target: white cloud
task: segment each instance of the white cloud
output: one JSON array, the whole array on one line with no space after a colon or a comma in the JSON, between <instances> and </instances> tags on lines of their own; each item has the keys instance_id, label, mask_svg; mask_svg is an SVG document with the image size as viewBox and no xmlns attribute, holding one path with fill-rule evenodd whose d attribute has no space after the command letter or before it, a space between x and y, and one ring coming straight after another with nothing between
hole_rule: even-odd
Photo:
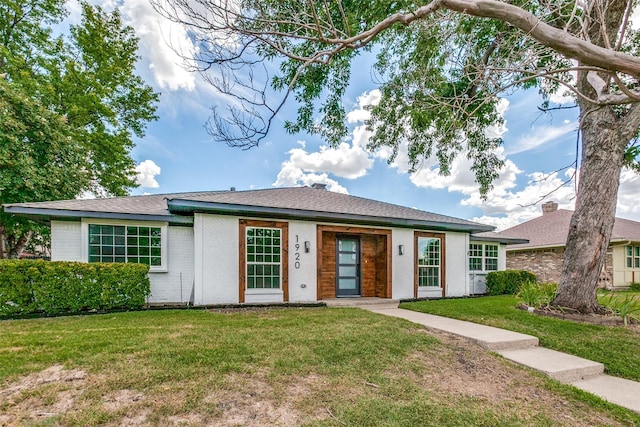
<instances>
[{"instance_id":1,"label":"white cloud","mask_svg":"<svg viewBox=\"0 0 640 427\"><path fill-rule=\"evenodd\" d=\"M562 175L557 172L546 174L538 171L527 175L529 179L525 187L520 190L515 191L511 189L497 188L498 191L493 191L488 194L487 199L483 201L477 193L472 194L460 203L463 205L481 208L485 215L471 219L472 220L496 226L499 230L508 228L541 215L541 202L553 200L559 204L559 208L573 210L575 193L573 182L565 183L573 177L574 169L569 169ZM506 180L512 182L511 188L515 188L516 174L512 178Z\"/></svg>"},{"instance_id":2,"label":"white cloud","mask_svg":"<svg viewBox=\"0 0 640 427\"><path fill-rule=\"evenodd\" d=\"M158 182L156 181L155 177L161 173L161 169L154 161L150 160L146 160L138 164L135 169L137 174L137 182L141 187L148 188L158 188L159 186Z\"/></svg>"},{"instance_id":3,"label":"white cloud","mask_svg":"<svg viewBox=\"0 0 640 427\"><path fill-rule=\"evenodd\" d=\"M620 185L618 193L617 210L617 215L624 218L635 220L640 220L640 204L638 204L638 194L640 194L640 175L629 169L625 168L621 174L620 181Z\"/></svg>"},{"instance_id":4,"label":"white cloud","mask_svg":"<svg viewBox=\"0 0 640 427\"><path fill-rule=\"evenodd\" d=\"M316 183L327 184L327 189L330 191L347 194L349 193L346 188L342 186L336 181L328 177L327 173L316 174L318 173L307 173L290 162L285 162L273 185L277 187L306 186L310 186Z\"/></svg>"},{"instance_id":5,"label":"white cloud","mask_svg":"<svg viewBox=\"0 0 640 427\"><path fill-rule=\"evenodd\" d=\"M487 127L485 133L487 137L492 138L500 138L509 130L506 126L506 120L503 119L503 124L497 124ZM497 105L497 111L499 115L503 118L505 113L509 107L510 103L506 98L500 98Z\"/></svg>"},{"instance_id":6,"label":"white cloud","mask_svg":"<svg viewBox=\"0 0 640 427\"><path fill-rule=\"evenodd\" d=\"M174 91L181 89L193 92L198 82L197 75L185 69L185 58L192 58L197 49L187 34L185 27L162 17L156 12L148 0L89 0L90 4L99 6L108 12L118 9L121 14L123 23L132 27L139 39L139 46L138 53L144 63L148 64L148 69L159 88ZM66 4L69 15L66 21L71 24L79 24L81 20L81 8L79 0L68 0ZM188 60L186 65L193 65Z\"/></svg>"},{"instance_id":7,"label":"white cloud","mask_svg":"<svg viewBox=\"0 0 640 427\"><path fill-rule=\"evenodd\" d=\"M336 148L331 148L327 146L322 146L319 151L309 153L303 148L294 148L289 151L290 159L284 163L289 163L295 167L308 172L327 172L337 176L352 179L358 178L365 175L372 166L373 162L368 153L360 147L343 142Z\"/></svg>"},{"instance_id":8,"label":"white cloud","mask_svg":"<svg viewBox=\"0 0 640 427\"><path fill-rule=\"evenodd\" d=\"M377 88L369 92L365 92L357 98L358 107L351 111L347 113L347 123L362 123L370 117L370 112L365 108L368 106L374 106L378 104L381 98L381 93Z\"/></svg>"},{"instance_id":9,"label":"white cloud","mask_svg":"<svg viewBox=\"0 0 640 427\"><path fill-rule=\"evenodd\" d=\"M563 124L559 126L547 126L533 127L531 132L519 138L513 147L507 147L507 154L511 155L531 150L553 141L564 136L569 133L576 131L578 125L574 122L563 122Z\"/></svg>"},{"instance_id":10,"label":"white cloud","mask_svg":"<svg viewBox=\"0 0 640 427\"><path fill-rule=\"evenodd\" d=\"M139 46L141 56L149 61L149 68L160 88L172 90L184 89L191 91L195 89L196 83L196 78L195 74L186 70L183 56L191 59L196 52L196 48L187 34L185 27L160 17L148 0L124 0L120 9L127 24L131 25L140 39Z\"/></svg>"}]
</instances>

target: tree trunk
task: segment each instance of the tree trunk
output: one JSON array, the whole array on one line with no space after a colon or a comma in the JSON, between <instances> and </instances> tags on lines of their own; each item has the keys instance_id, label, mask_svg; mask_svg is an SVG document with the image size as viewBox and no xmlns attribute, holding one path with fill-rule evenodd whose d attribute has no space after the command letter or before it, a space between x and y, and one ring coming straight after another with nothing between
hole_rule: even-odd
<instances>
[{"instance_id":1,"label":"tree trunk","mask_svg":"<svg viewBox=\"0 0 640 427\"><path fill-rule=\"evenodd\" d=\"M8 251L6 235L6 230L1 221L0 223L0 259L7 259L8 257Z\"/></svg>"},{"instance_id":2,"label":"tree trunk","mask_svg":"<svg viewBox=\"0 0 640 427\"><path fill-rule=\"evenodd\" d=\"M18 235L12 234L7 229L4 224L0 220L0 259L18 259L28 244L32 234L32 232L28 231L23 234Z\"/></svg>"},{"instance_id":3,"label":"tree trunk","mask_svg":"<svg viewBox=\"0 0 640 427\"><path fill-rule=\"evenodd\" d=\"M623 165L624 152L628 141L620 130L620 122L625 120L618 118L612 108L606 107L589 112L581 123L582 137L582 156L575 210L571 219L564 257L559 292L552 305L578 310L582 313L597 313L603 311L596 299L596 292L606 253L614 224L620 175Z\"/></svg>"}]
</instances>

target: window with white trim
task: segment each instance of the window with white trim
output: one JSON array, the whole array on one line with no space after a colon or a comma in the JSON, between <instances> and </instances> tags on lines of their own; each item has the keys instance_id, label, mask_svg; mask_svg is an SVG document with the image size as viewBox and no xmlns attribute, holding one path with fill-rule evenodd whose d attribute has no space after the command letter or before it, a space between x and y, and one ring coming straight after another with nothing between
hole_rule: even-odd
<instances>
[{"instance_id":1,"label":"window with white trim","mask_svg":"<svg viewBox=\"0 0 640 427\"><path fill-rule=\"evenodd\" d=\"M469 271L498 271L498 245L491 244L471 243L469 246Z\"/></svg>"},{"instance_id":2,"label":"window with white trim","mask_svg":"<svg viewBox=\"0 0 640 427\"><path fill-rule=\"evenodd\" d=\"M469 269L472 271L482 271L483 263L483 244L477 244L473 243L469 245Z\"/></svg>"},{"instance_id":3,"label":"window with white trim","mask_svg":"<svg viewBox=\"0 0 640 427\"><path fill-rule=\"evenodd\" d=\"M152 267L162 267L162 227L98 224L88 224L88 262L122 262L147 264Z\"/></svg>"},{"instance_id":4,"label":"window with white trim","mask_svg":"<svg viewBox=\"0 0 640 427\"><path fill-rule=\"evenodd\" d=\"M418 287L441 287L441 239L434 237L418 237Z\"/></svg>"},{"instance_id":5,"label":"window with white trim","mask_svg":"<svg viewBox=\"0 0 640 427\"><path fill-rule=\"evenodd\" d=\"M282 256L281 252L282 244L282 230L277 228L246 227L246 251L247 289L280 289L282 276L281 272L282 268L281 263Z\"/></svg>"},{"instance_id":6,"label":"window with white trim","mask_svg":"<svg viewBox=\"0 0 640 427\"><path fill-rule=\"evenodd\" d=\"M628 245L626 248L626 268L640 268L640 246L635 246Z\"/></svg>"}]
</instances>

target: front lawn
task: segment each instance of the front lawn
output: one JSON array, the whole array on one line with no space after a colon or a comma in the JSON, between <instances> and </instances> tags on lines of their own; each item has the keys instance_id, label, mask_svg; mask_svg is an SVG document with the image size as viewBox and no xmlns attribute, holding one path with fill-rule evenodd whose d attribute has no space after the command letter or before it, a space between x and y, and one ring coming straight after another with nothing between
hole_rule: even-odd
<instances>
[{"instance_id":1,"label":"front lawn","mask_svg":"<svg viewBox=\"0 0 640 427\"><path fill-rule=\"evenodd\" d=\"M233 313L217 313L201 310L139 312L0 322L0 425L209 425L414 426L445 425L490 426L621 425L640 424L639 416L506 361L460 339L426 333L422 327L409 322L356 309L275 309Z\"/></svg>"},{"instance_id":2,"label":"front lawn","mask_svg":"<svg viewBox=\"0 0 640 427\"><path fill-rule=\"evenodd\" d=\"M470 321L536 336L540 339L541 346L564 352L595 361L604 363L608 374L633 380L640 381L640 334L638 328L625 328L621 326L601 326L539 316L516 308L519 299L513 296L503 295L501 296L426 301L401 304L403 308Z\"/></svg>"}]
</instances>

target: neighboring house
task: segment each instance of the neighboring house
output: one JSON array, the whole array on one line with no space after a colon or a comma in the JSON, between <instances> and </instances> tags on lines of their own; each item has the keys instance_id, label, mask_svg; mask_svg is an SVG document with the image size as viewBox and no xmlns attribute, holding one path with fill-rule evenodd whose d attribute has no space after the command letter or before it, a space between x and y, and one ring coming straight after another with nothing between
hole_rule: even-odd
<instances>
[{"instance_id":1,"label":"neighboring house","mask_svg":"<svg viewBox=\"0 0 640 427\"><path fill-rule=\"evenodd\" d=\"M542 205L542 216L505 230L505 234L528 239L529 243L511 245L507 250L506 269L524 269L535 273L540 281L559 282L561 273L565 247L570 221L573 211L558 209L558 204L554 202L548 202ZM616 218L614 224L612 235L600 279L600 287L617 288L628 287L630 282L640 282L640 222Z\"/></svg>"},{"instance_id":2,"label":"neighboring house","mask_svg":"<svg viewBox=\"0 0 640 427\"><path fill-rule=\"evenodd\" d=\"M88 262L136 262L149 264L152 289L151 304L190 303L197 305L236 303L306 302L342 297L372 297L402 299L469 295L480 291L470 277L505 267L505 244L515 242L496 233L476 236L472 234L490 231L493 227L465 220L353 196L326 191L323 185L315 184L313 188L305 187L244 191L219 191L13 204L5 205L5 212L51 222L51 259Z\"/></svg>"}]
</instances>

